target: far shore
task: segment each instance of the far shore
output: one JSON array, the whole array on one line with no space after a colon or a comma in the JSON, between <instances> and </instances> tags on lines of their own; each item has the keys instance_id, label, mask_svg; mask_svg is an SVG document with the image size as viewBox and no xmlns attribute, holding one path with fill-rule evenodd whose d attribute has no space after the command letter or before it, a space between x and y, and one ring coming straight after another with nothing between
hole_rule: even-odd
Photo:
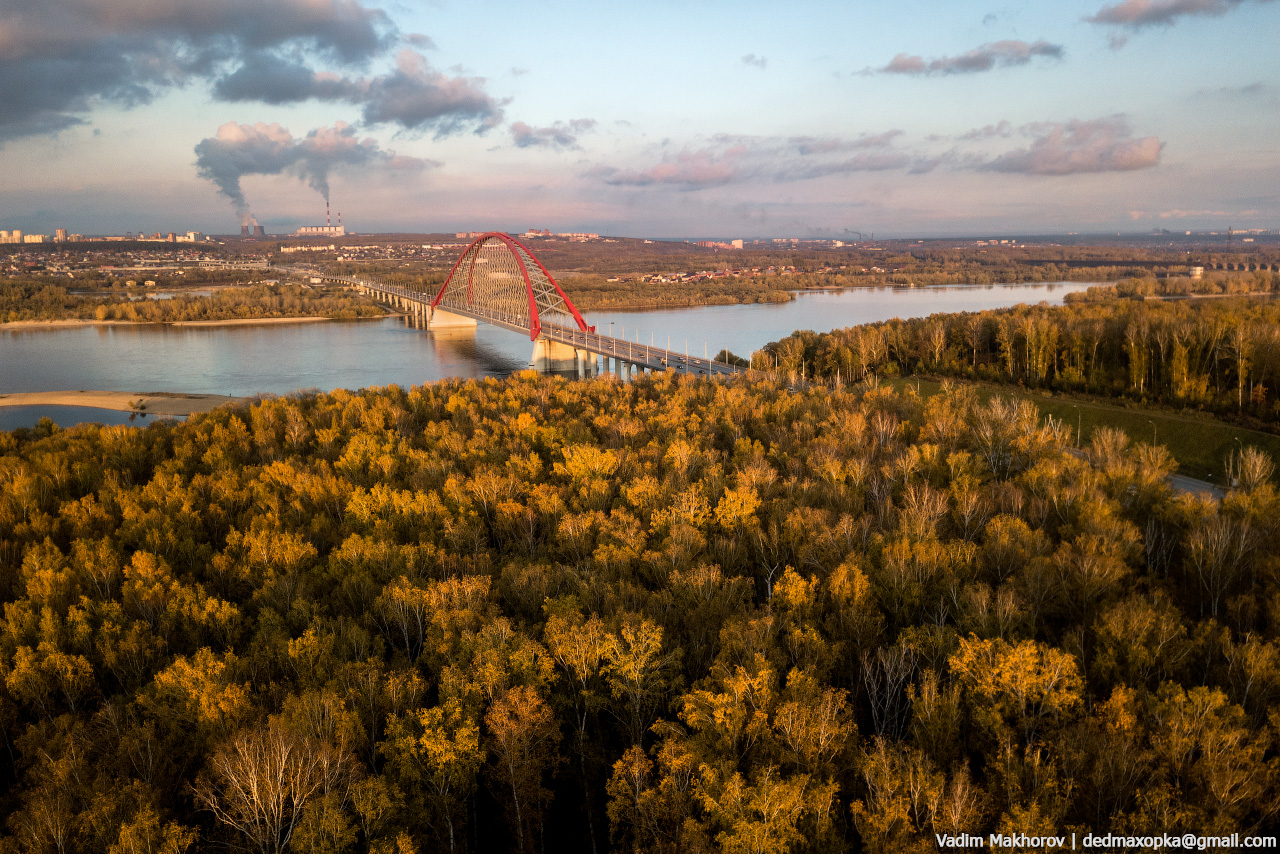
<instances>
[{"instance_id":1,"label":"far shore","mask_svg":"<svg viewBox=\"0 0 1280 854\"><path fill-rule=\"evenodd\" d=\"M0 394L0 407L45 405L76 406L131 412L141 412L161 416L183 416L207 412L226 404L250 402L252 398L210 394L194 394L163 392L139 392L77 390L67 391L27 392Z\"/></svg>"},{"instance_id":2,"label":"far shore","mask_svg":"<svg viewBox=\"0 0 1280 854\"><path fill-rule=\"evenodd\" d=\"M152 321L107 320L85 319L28 320L0 323L0 331L21 329L28 330L54 329L89 326L141 326L162 325L196 327L218 327L229 326L290 324L316 322L328 322L335 319L322 316L301 316L297 317L240 318L219 320ZM395 312L367 317L347 318L343 320L380 320L385 318L403 316Z\"/></svg>"}]
</instances>

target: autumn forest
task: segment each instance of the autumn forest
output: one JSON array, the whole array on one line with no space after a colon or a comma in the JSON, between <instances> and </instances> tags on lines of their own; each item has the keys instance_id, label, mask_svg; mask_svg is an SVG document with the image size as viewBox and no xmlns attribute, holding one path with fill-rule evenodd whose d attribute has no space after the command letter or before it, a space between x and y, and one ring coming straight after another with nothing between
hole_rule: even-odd
<instances>
[{"instance_id":1,"label":"autumn forest","mask_svg":"<svg viewBox=\"0 0 1280 854\"><path fill-rule=\"evenodd\" d=\"M1164 478L1175 467L1167 452L1101 429L1075 454L1071 432L1022 401L980 401L964 386L924 399L867 381L796 389L759 376L724 383L666 376L579 382L527 373L511 378L278 398L143 429L89 426L0 433L0 723L5 735L2 851L43 852L482 852L901 852L934 850L934 833L1143 831L1244 833L1273 825L1280 806L1280 504L1267 457L1245 447L1230 461L1234 487L1222 502L1173 491Z\"/></svg>"}]
</instances>

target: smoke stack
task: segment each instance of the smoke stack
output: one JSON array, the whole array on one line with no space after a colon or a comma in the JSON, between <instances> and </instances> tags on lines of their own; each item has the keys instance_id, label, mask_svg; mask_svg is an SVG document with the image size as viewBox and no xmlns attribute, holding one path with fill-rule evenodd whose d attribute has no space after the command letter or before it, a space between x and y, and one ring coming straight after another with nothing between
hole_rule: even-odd
<instances>
[{"instance_id":1,"label":"smoke stack","mask_svg":"<svg viewBox=\"0 0 1280 854\"><path fill-rule=\"evenodd\" d=\"M330 220L330 211L328 202L326 202L326 227L329 227L331 225Z\"/></svg>"},{"instance_id":2,"label":"smoke stack","mask_svg":"<svg viewBox=\"0 0 1280 854\"><path fill-rule=\"evenodd\" d=\"M246 238L250 236L250 229L248 224L241 225L241 237Z\"/></svg>"},{"instance_id":3,"label":"smoke stack","mask_svg":"<svg viewBox=\"0 0 1280 854\"><path fill-rule=\"evenodd\" d=\"M338 212L338 226L340 229L342 225L341 214L342 213Z\"/></svg>"}]
</instances>

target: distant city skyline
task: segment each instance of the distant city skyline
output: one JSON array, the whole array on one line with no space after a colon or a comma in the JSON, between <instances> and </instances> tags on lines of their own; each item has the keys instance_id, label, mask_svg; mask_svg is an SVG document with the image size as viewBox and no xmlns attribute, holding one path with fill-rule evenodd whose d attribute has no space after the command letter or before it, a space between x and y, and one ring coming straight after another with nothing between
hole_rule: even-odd
<instances>
[{"instance_id":1,"label":"distant city skyline","mask_svg":"<svg viewBox=\"0 0 1280 854\"><path fill-rule=\"evenodd\" d=\"M145 4L124 0L0 1L0 227L32 234L197 231L232 235L253 221L278 234L325 223L325 200L357 232L549 229L637 237L843 237L857 231L886 238L1280 227L1280 149L1275 142L1280 104L1280 62L1266 36L1280 31L1280 4L1266 0L1133 0L1076 2L792 4L651 2L617 9L559 0L536 4L387 3L364 0L203 0Z\"/></svg>"}]
</instances>

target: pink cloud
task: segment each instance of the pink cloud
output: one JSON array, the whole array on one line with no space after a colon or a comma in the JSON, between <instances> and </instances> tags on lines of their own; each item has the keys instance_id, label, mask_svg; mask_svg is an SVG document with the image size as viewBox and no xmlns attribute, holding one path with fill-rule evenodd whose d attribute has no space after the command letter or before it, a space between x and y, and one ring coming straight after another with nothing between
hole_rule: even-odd
<instances>
[{"instance_id":1,"label":"pink cloud","mask_svg":"<svg viewBox=\"0 0 1280 854\"><path fill-rule=\"evenodd\" d=\"M1024 130L1035 138L1029 147L1002 154L987 162L982 168L991 171L1039 175L1061 175L1141 170L1157 165L1164 145L1157 137L1132 138L1124 117L1115 116L1091 121L1074 120L1064 123L1040 123L1027 126Z\"/></svg>"},{"instance_id":2,"label":"pink cloud","mask_svg":"<svg viewBox=\"0 0 1280 854\"><path fill-rule=\"evenodd\" d=\"M1091 23L1124 26L1137 29L1149 26L1172 25L1178 18L1195 15L1208 16L1221 16L1241 5L1245 0L1122 0L1120 2L1104 6L1095 15L1084 18Z\"/></svg>"},{"instance_id":3,"label":"pink cloud","mask_svg":"<svg viewBox=\"0 0 1280 854\"><path fill-rule=\"evenodd\" d=\"M1028 64L1034 57L1062 58L1064 50L1063 46L1040 40L1032 43L1019 40L1003 40L986 44L956 56L938 58L926 61L922 57L899 53L880 72L885 73L913 75L955 74L985 72L994 68Z\"/></svg>"}]
</instances>

